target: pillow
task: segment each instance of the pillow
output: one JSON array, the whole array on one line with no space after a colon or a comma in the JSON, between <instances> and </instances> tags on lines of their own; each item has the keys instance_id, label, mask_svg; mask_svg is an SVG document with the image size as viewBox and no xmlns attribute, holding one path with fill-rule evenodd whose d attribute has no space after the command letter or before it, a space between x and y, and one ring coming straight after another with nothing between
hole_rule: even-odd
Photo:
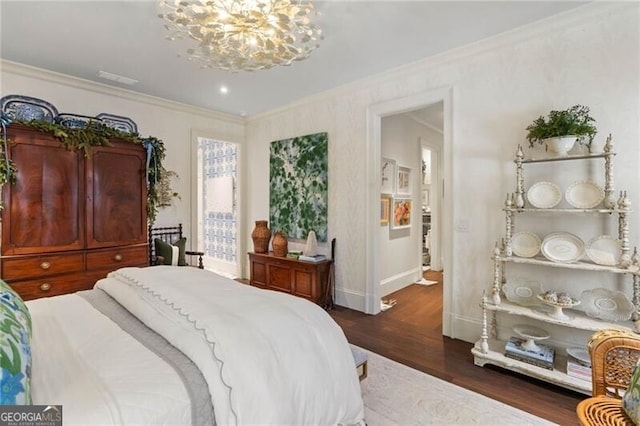
<instances>
[{"instance_id":1,"label":"pillow","mask_svg":"<svg viewBox=\"0 0 640 426\"><path fill-rule=\"evenodd\" d=\"M640 358L634 368L632 376L628 387L622 399L622 405L623 409L626 413L636 425L640 423Z\"/></svg>"},{"instance_id":2,"label":"pillow","mask_svg":"<svg viewBox=\"0 0 640 426\"><path fill-rule=\"evenodd\" d=\"M1 371L0 382L0 405L26 405L31 404L30 384L31 374L31 337L32 333L31 318L28 310L22 299L7 283L0 279L0 333L3 337L0 343L0 367Z\"/></svg>"},{"instance_id":3,"label":"pillow","mask_svg":"<svg viewBox=\"0 0 640 426\"><path fill-rule=\"evenodd\" d=\"M155 253L157 257L161 257L162 264L168 265L187 266L185 255L186 237L184 237L171 244L165 242L158 238L154 239ZM174 247L176 247L177 256L174 257Z\"/></svg>"}]
</instances>

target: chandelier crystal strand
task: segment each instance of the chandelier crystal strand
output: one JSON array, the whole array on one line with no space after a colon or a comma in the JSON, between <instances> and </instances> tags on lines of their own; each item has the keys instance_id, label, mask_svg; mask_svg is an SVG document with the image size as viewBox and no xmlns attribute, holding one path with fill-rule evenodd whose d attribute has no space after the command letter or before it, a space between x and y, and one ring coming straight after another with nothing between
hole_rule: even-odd
<instances>
[{"instance_id":1,"label":"chandelier crystal strand","mask_svg":"<svg viewBox=\"0 0 640 426\"><path fill-rule=\"evenodd\" d=\"M196 42L197 46L186 50L186 58L200 64L202 68L217 68L233 72L262 70L278 66L289 66L292 62L305 59L319 46L318 41L323 39L321 29L311 22L311 15L317 16L312 4L292 0L161 0L159 17L166 21L165 27L169 32L168 40L190 39Z\"/></svg>"}]
</instances>

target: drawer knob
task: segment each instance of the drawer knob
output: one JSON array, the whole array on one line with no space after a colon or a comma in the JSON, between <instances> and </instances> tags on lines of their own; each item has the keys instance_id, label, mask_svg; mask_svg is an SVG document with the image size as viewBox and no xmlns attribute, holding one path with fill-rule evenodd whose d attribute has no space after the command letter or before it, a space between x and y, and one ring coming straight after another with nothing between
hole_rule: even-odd
<instances>
[{"instance_id":1,"label":"drawer knob","mask_svg":"<svg viewBox=\"0 0 640 426\"><path fill-rule=\"evenodd\" d=\"M51 266L52 265L48 262L45 261L41 263L40 266L43 270L48 270Z\"/></svg>"},{"instance_id":2,"label":"drawer knob","mask_svg":"<svg viewBox=\"0 0 640 426\"><path fill-rule=\"evenodd\" d=\"M51 286L52 285L48 283L44 283L40 285L40 289L43 291L47 291L50 290Z\"/></svg>"},{"instance_id":3,"label":"drawer knob","mask_svg":"<svg viewBox=\"0 0 640 426\"><path fill-rule=\"evenodd\" d=\"M118 254L115 255L114 258L115 261L119 262L123 259L122 255L118 253Z\"/></svg>"}]
</instances>

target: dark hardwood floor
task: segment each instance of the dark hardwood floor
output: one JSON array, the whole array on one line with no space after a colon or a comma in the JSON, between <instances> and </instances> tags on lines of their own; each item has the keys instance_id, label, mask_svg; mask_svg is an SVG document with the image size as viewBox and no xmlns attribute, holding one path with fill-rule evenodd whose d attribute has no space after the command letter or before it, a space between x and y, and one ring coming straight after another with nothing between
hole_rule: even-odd
<instances>
[{"instance_id":1,"label":"dark hardwood floor","mask_svg":"<svg viewBox=\"0 0 640 426\"><path fill-rule=\"evenodd\" d=\"M426 286L415 284L385 297L396 299L396 306L375 316L337 306L329 313L343 329L349 342L416 369L523 410L561 425L578 425L575 409L578 402L587 396L493 366L478 367L474 365L471 351L473 344L442 336L442 274L435 272L425 272L425 278L439 281L436 285Z\"/></svg>"}]
</instances>

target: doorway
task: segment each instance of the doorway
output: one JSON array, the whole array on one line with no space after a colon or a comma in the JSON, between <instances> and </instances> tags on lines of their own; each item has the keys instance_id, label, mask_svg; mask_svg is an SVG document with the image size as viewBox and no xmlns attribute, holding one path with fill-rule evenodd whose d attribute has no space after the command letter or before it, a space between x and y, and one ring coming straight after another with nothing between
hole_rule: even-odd
<instances>
[{"instance_id":1,"label":"doorway","mask_svg":"<svg viewBox=\"0 0 640 426\"><path fill-rule=\"evenodd\" d=\"M239 247L239 187L238 182L239 170L239 144L215 139L207 137L197 136L194 141L194 183L193 187L195 201L193 239L196 243L199 250L204 252L203 261L205 269L233 278L240 276Z\"/></svg>"},{"instance_id":2,"label":"doorway","mask_svg":"<svg viewBox=\"0 0 640 426\"><path fill-rule=\"evenodd\" d=\"M453 334L451 316L452 296L451 280L452 226L451 221L452 201L443 188L451 187L452 177L452 88L442 88L409 97L386 102L370 107L367 112L367 164L370 171L367 199L371 214L367 215L366 269L365 312L371 314L380 313L381 285L381 239L379 214L382 148L382 118L412 112L440 103L439 108L442 112L442 145L439 157L440 182L430 192L430 203L437 199L440 204L439 210L438 227L440 231L439 239L441 266L443 270L443 311L442 326L443 334L449 336ZM423 240L421 236L415 246L415 263L422 266L422 254ZM418 158L422 157L422 143L415 142L415 152ZM409 232L422 233L421 223L420 226L412 227ZM420 217L420 208L412 209L413 217ZM432 207L432 221L435 220ZM419 207L422 203L413 204Z\"/></svg>"}]
</instances>

